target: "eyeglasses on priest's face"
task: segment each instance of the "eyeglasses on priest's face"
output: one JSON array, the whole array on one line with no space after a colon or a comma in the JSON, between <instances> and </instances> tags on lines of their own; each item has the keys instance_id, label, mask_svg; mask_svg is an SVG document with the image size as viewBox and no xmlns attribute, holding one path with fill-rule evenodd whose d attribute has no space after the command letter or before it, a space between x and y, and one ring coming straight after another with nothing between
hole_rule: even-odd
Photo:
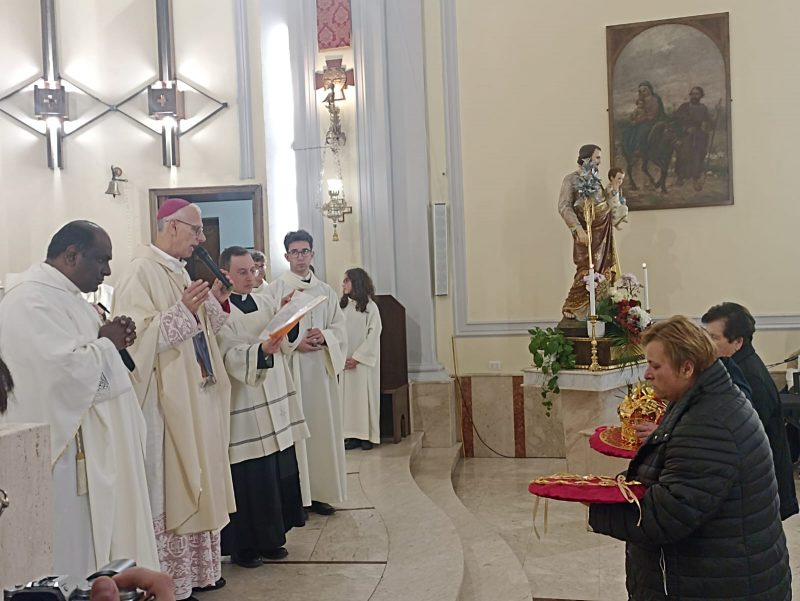
<instances>
[{"instance_id":1,"label":"eyeglasses on priest's face","mask_svg":"<svg viewBox=\"0 0 800 601\"><path fill-rule=\"evenodd\" d=\"M204 233L204 227L201 225L197 225L186 222L179 219L172 220L186 225L190 227L196 236L199 236Z\"/></svg>"},{"instance_id":2,"label":"eyeglasses on priest's face","mask_svg":"<svg viewBox=\"0 0 800 601\"><path fill-rule=\"evenodd\" d=\"M287 254L295 258L301 257L306 257L310 255L313 251L307 247L303 249L292 249L288 251L287 250Z\"/></svg>"}]
</instances>

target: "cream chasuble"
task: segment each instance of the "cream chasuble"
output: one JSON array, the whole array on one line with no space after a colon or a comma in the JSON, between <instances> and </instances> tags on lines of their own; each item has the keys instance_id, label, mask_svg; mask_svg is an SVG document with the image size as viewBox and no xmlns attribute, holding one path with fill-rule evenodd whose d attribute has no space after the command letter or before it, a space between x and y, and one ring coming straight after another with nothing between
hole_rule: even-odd
<instances>
[{"instance_id":1,"label":"cream chasuble","mask_svg":"<svg viewBox=\"0 0 800 601\"><path fill-rule=\"evenodd\" d=\"M273 366L268 369L257 369L260 344L259 336L275 313L274 305L269 297L253 295L253 299L258 307L257 311L245 314L231 302L231 315L217 336L227 371L231 378L231 434L229 457L232 464L269 455L288 448L298 441L308 438L309 434L287 360L282 353L273 354Z\"/></svg>"},{"instance_id":2,"label":"cream chasuble","mask_svg":"<svg viewBox=\"0 0 800 601\"><path fill-rule=\"evenodd\" d=\"M336 294L331 287L310 273L310 282L303 282L300 277L288 271L268 285L267 294L278 307L281 299L294 290L300 290L313 296L324 295L328 299L301 319L298 338L293 342L285 341L284 346L285 352L290 353L290 363L294 382L302 404L303 411L311 438L295 443L304 505L309 506L312 500L334 504L346 500L346 471L341 406L337 378L344 368L346 344L346 329L344 316L339 306ZM317 328L322 331L326 344L319 351L304 353L294 350L310 328Z\"/></svg>"},{"instance_id":3,"label":"cream chasuble","mask_svg":"<svg viewBox=\"0 0 800 601\"><path fill-rule=\"evenodd\" d=\"M343 408L344 437L380 443L380 337L382 326L378 306L370 299L364 312L357 311L355 300L350 299L349 303L343 310L347 326L347 356L356 360L359 364L353 369L345 369L340 376L340 392Z\"/></svg>"},{"instance_id":4,"label":"cream chasuble","mask_svg":"<svg viewBox=\"0 0 800 601\"><path fill-rule=\"evenodd\" d=\"M97 335L102 322L96 310L82 297L79 290L63 273L43 262L23 273L8 276L8 292L0 306L0 352L13 375L15 386L4 422L43 422L50 425L51 451L54 479L54 572L85 576L114 559L126 557L149 569L159 569L145 475L145 423L127 372L113 343ZM78 476L84 469L76 463L76 434L81 430L89 495L78 495Z\"/></svg>"},{"instance_id":5,"label":"cream chasuble","mask_svg":"<svg viewBox=\"0 0 800 601\"><path fill-rule=\"evenodd\" d=\"M230 434L230 385L214 334L221 328L225 316L211 293L195 318L181 302L182 293L190 283L189 275L178 262L152 246L140 248L116 287L113 314L126 314L135 320L137 327L137 341L129 350L138 366L132 378L149 423L163 421L163 439L148 441L148 451L154 446L163 445L162 457L148 457L148 466L163 459L163 474L152 474L152 480L163 478L163 488L150 484L154 518L159 516L156 507L162 495L166 518L165 528L180 535L219 530L227 524L235 505L227 453ZM203 387L203 376L195 354L192 337L201 331L205 334L216 383ZM157 397L157 412L149 403Z\"/></svg>"}]
</instances>

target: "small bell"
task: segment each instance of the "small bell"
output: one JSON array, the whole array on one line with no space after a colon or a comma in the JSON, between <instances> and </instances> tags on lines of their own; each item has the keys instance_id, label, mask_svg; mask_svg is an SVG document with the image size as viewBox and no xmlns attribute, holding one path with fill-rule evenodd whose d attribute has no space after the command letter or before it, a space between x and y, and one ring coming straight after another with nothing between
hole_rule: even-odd
<instances>
[{"instance_id":1,"label":"small bell","mask_svg":"<svg viewBox=\"0 0 800 601\"><path fill-rule=\"evenodd\" d=\"M126 182L129 180L121 178L123 172L121 168L111 165L111 172L112 176L105 193L111 195L115 198L117 195L121 195L121 191L120 189L119 182Z\"/></svg>"},{"instance_id":2,"label":"small bell","mask_svg":"<svg viewBox=\"0 0 800 601\"><path fill-rule=\"evenodd\" d=\"M109 182L107 190L106 189L105 194L109 194L115 197L121 193L119 186L119 181L113 180Z\"/></svg>"}]
</instances>

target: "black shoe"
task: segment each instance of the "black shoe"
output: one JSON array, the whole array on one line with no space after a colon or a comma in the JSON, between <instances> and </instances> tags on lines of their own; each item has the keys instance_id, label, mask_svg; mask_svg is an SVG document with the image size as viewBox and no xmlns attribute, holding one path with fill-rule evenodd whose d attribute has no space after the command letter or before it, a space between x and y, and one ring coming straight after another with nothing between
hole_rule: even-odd
<instances>
[{"instance_id":1,"label":"black shoe","mask_svg":"<svg viewBox=\"0 0 800 601\"><path fill-rule=\"evenodd\" d=\"M192 593L199 593L208 592L221 589L226 585L226 581L223 576L212 585L204 587L196 587L192 589Z\"/></svg>"},{"instance_id":2,"label":"black shoe","mask_svg":"<svg viewBox=\"0 0 800 601\"><path fill-rule=\"evenodd\" d=\"M344 447L347 450L352 450L357 448L361 445L361 441L357 439L351 438L345 440Z\"/></svg>"},{"instance_id":3,"label":"black shoe","mask_svg":"<svg viewBox=\"0 0 800 601\"><path fill-rule=\"evenodd\" d=\"M246 552L232 553L231 558L232 562L242 567L249 568L255 568L264 564L258 552L247 551Z\"/></svg>"},{"instance_id":4,"label":"black shoe","mask_svg":"<svg viewBox=\"0 0 800 601\"><path fill-rule=\"evenodd\" d=\"M312 501L309 511L316 513L320 515L332 515L336 511L334 507L327 503L316 501Z\"/></svg>"},{"instance_id":5,"label":"black shoe","mask_svg":"<svg viewBox=\"0 0 800 601\"><path fill-rule=\"evenodd\" d=\"M368 440L364 440L360 441L361 450L369 450L373 449L374 446L372 442Z\"/></svg>"},{"instance_id":6,"label":"black shoe","mask_svg":"<svg viewBox=\"0 0 800 601\"><path fill-rule=\"evenodd\" d=\"M263 559L273 561L282 559L288 556L288 551L283 547L278 547L280 548L265 550L261 550L259 553Z\"/></svg>"},{"instance_id":7,"label":"black shoe","mask_svg":"<svg viewBox=\"0 0 800 601\"><path fill-rule=\"evenodd\" d=\"M308 509L304 507L303 510L304 518L304 522L308 522L309 520L309 513Z\"/></svg>"}]
</instances>

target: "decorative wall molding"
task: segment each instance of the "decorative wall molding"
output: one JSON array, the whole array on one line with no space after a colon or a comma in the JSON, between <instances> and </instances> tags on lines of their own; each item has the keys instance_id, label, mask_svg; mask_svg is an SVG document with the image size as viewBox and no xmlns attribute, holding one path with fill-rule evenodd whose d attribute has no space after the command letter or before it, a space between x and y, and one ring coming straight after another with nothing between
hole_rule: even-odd
<instances>
[{"instance_id":1,"label":"decorative wall molding","mask_svg":"<svg viewBox=\"0 0 800 601\"><path fill-rule=\"evenodd\" d=\"M240 179L253 179L255 175L252 106L252 101L250 77L250 58L249 45L247 0L234 0L234 14L235 48L237 75L237 93L240 151Z\"/></svg>"},{"instance_id":2,"label":"decorative wall molding","mask_svg":"<svg viewBox=\"0 0 800 601\"><path fill-rule=\"evenodd\" d=\"M429 221L430 205L427 117L424 70L425 66L422 0L384 0L385 9L387 65L391 68L388 84L391 167L392 220L394 235L394 255L397 284L397 298L406 306L410 377L414 380L442 380L449 377L437 358L434 300L433 296Z\"/></svg>"},{"instance_id":3,"label":"decorative wall molding","mask_svg":"<svg viewBox=\"0 0 800 601\"><path fill-rule=\"evenodd\" d=\"M321 179L322 157L319 110L314 83L316 78L317 49L316 38L316 0L285 0L289 13L289 33L295 108L294 114L297 185L297 196L299 227L310 232L315 240L315 266L317 276L324 281L326 277L325 268L325 236L323 216L319 208L321 201Z\"/></svg>"},{"instance_id":4,"label":"decorative wall molding","mask_svg":"<svg viewBox=\"0 0 800 601\"><path fill-rule=\"evenodd\" d=\"M392 162L390 138L387 49L386 44L386 21L385 6L382 0L351 0L356 86L356 106L361 247L363 267L371 274L378 293L397 295L395 255L395 242L392 214Z\"/></svg>"}]
</instances>

